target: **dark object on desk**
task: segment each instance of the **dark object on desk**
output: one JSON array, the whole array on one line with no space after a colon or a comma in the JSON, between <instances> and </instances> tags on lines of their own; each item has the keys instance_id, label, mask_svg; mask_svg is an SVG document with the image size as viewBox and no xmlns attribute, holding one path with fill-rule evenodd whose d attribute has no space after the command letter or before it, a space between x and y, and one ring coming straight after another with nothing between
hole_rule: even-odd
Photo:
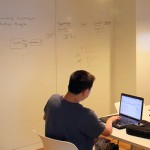
<instances>
[{"instance_id":1,"label":"dark object on desk","mask_svg":"<svg viewBox=\"0 0 150 150\"><path fill-rule=\"evenodd\" d=\"M100 137L96 144L95 145L95 150L119 150L119 145L111 142L110 140L103 137Z\"/></svg>"},{"instance_id":2,"label":"dark object on desk","mask_svg":"<svg viewBox=\"0 0 150 150\"><path fill-rule=\"evenodd\" d=\"M136 125L130 125L126 127L126 132L127 134L140 137L150 139L150 122L143 120L142 120L138 126Z\"/></svg>"}]
</instances>

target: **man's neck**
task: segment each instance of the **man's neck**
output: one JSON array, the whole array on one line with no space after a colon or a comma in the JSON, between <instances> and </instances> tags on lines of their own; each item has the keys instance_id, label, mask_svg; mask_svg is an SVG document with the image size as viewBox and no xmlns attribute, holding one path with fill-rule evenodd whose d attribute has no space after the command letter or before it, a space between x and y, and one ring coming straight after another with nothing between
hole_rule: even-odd
<instances>
[{"instance_id":1,"label":"man's neck","mask_svg":"<svg viewBox=\"0 0 150 150\"><path fill-rule=\"evenodd\" d=\"M79 103L81 101L80 94L75 94L68 92L67 93L64 97L65 100L69 102L75 103Z\"/></svg>"}]
</instances>

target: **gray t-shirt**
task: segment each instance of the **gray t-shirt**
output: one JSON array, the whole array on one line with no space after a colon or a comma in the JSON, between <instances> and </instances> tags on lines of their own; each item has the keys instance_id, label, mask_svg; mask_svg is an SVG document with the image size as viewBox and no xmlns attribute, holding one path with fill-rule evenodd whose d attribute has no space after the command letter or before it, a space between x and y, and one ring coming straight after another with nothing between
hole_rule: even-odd
<instances>
[{"instance_id":1,"label":"gray t-shirt","mask_svg":"<svg viewBox=\"0 0 150 150\"><path fill-rule=\"evenodd\" d=\"M72 103L65 100L62 96L56 94L51 96L46 105L44 109L46 117L45 130L45 135L48 137L54 138L60 140L68 141L73 143L77 146L79 150L92 150L93 145L94 143L94 139L98 137L103 131L105 129L105 125L100 121L93 111L89 109L82 106L81 104L77 103Z\"/></svg>"}]
</instances>

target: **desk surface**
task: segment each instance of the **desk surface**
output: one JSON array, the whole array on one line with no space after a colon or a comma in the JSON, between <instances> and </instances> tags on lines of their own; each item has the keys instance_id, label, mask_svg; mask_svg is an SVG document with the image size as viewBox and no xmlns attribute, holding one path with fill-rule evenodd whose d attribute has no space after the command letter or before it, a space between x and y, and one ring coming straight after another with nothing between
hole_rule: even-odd
<instances>
[{"instance_id":1,"label":"desk surface","mask_svg":"<svg viewBox=\"0 0 150 150\"><path fill-rule=\"evenodd\" d=\"M133 145L134 146L140 147L146 149L146 150L150 150L150 139L147 139L134 136L130 135L129 136L126 132L126 129L123 129L119 130L115 128L113 128L113 132L111 136L111 137L116 138L123 141ZM145 120L150 121L150 115L149 117L150 113L150 105L146 106L144 106L143 113L143 120Z\"/></svg>"},{"instance_id":2,"label":"desk surface","mask_svg":"<svg viewBox=\"0 0 150 150\"><path fill-rule=\"evenodd\" d=\"M126 134L126 129L119 130L115 128L114 127L112 135L111 136L111 137L116 138L120 140L135 146L150 150L150 139L147 139L134 136Z\"/></svg>"}]
</instances>

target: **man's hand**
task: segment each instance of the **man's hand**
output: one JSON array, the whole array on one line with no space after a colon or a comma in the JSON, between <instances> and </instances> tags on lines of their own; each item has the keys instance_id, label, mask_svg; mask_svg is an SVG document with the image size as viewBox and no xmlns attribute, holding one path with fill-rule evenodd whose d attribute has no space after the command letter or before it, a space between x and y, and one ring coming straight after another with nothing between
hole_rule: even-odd
<instances>
[{"instance_id":1,"label":"man's hand","mask_svg":"<svg viewBox=\"0 0 150 150\"><path fill-rule=\"evenodd\" d=\"M113 116L109 118L108 119L106 123L104 131L102 133L103 136L109 136L112 132L112 123L118 120L121 120L121 117L117 115L115 116Z\"/></svg>"}]
</instances>

